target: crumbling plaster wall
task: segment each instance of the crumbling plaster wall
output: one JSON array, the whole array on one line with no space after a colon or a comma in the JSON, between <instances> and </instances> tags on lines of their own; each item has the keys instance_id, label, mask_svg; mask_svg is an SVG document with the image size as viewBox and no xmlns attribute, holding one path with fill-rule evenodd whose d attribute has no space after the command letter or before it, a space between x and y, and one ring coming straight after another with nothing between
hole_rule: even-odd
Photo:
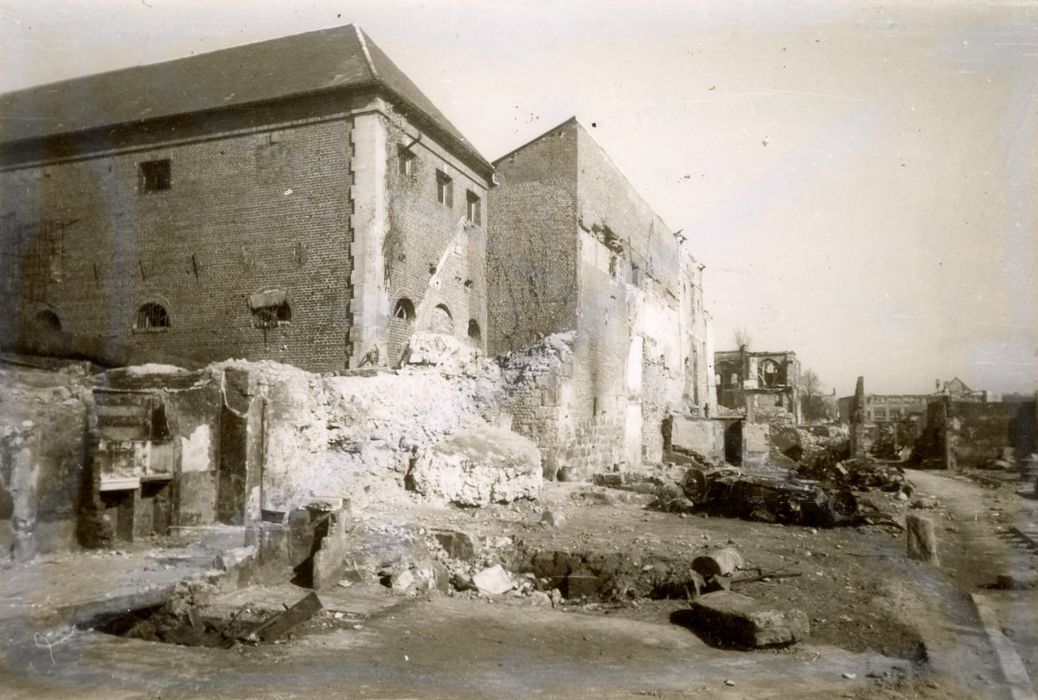
<instances>
[{"instance_id":1,"label":"crumbling plaster wall","mask_svg":"<svg viewBox=\"0 0 1038 700\"><path fill-rule=\"evenodd\" d=\"M12 554L19 559L27 559L38 553L46 553L77 548L76 522L87 452L88 405L89 392L74 385L45 387L16 386L8 381L9 375L3 381L3 396L0 400L0 559Z\"/></svg>"},{"instance_id":2,"label":"crumbling plaster wall","mask_svg":"<svg viewBox=\"0 0 1038 700\"><path fill-rule=\"evenodd\" d=\"M57 313L64 331L128 343L148 358L150 353L208 361L236 357L279 359L317 370L342 368L350 293L350 124L347 101L341 97L309 97L269 106L190 116L147 126L108 130L104 135L76 142L51 142L5 154L0 169L0 236L5 264L3 295L17 310L0 319L3 341L10 344L41 309ZM264 330L257 327L245 300L250 293L270 286L287 290L292 322ZM161 191L139 192L139 162L168 158L171 162L171 188ZM146 302L160 302L168 311L172 326L166 331L134 332L136 310Z\"/></svg>"}]
</instances>

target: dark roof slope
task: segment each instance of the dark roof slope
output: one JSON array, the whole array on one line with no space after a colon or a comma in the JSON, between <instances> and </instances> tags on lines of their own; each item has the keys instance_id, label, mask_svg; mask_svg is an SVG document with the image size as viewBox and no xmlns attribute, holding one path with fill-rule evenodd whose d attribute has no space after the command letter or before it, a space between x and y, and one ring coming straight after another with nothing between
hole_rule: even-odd
<instances>
[{"instance_id":1,"label":"dark roof slope","mask_svg":"<svg viewBox=\"0 0 1038 700\"><path fill-rule=\"evenodd\" d=\"M490 165L403 72L355 25L346 25L221 50L160 63L117 70L21 90L0 95L0 143L27 140L240 105L339 88L380 84L408 108L421 113L440 131L486 165Z\"/></svg>"}]
</instances>

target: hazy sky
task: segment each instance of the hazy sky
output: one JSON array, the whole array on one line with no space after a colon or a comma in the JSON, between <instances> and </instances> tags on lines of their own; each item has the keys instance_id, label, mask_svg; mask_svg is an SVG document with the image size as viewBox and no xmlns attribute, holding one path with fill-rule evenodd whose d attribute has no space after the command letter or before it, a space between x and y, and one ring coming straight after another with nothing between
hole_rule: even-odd
<instances>
[{"instance_id":1,"label":"hazy sky","mask_svg":"<svg viewBox=\"0 0 1038 700\"><path fill-rule=\"evenodd\" d=\"M0 91L352 22L358 23L491 161L575 114L673 230L683 229L706 270L707 301L714 317L718 350L730 345L734 327L748 328L756 349L791 349L841 394L850 393L857 374L864 374L868 392L932 391L934 379L958 375L971 386L999 391L1038 389L1038 3L856 3L530 1L327 2L174 0L0 1Z\"/></svg>"}]
</instances>

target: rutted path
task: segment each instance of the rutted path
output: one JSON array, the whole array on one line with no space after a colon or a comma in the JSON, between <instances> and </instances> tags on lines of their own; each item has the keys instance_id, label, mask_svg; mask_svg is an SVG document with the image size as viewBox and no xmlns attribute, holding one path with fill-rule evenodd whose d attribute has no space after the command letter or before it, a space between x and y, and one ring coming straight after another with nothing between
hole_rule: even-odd
<instances>
[{"instance_id":1,"label":"rutted path","mask_svg":"<svg viewBox=\"0 0 1038 700\"><path fill-rule=\"evenodd\" d=\"M969 616L950 614L947 619L959 622L961 645L936 650L930 661L937 671L956 674L968 681L965 653L973 646L977 655L983 653L980 642L998 645L998 638L1010 641L1009 655L1018 654L1026 671L1033 678L1038 670L1038 624L1034 591L998 591L990 588L1000 574L1019 573L1033 570L1038 561L1033 544L1019 534L1033 531L1036 512L1036 502L1003 489L993 490L982 487L959 475L910 470L909 477L921 493L937 496L945 510L933 515L940 532L942 564L940 568L946 585L952 586L960 599L973 603L968 595L975 592L990 604L990 628L986 631L974 608ZM1011 685L1011 698L1034 697L1027 678L1012 673L1013 662L1003 654L984 667L1002 670L1000 680Z\"/></svg>"}]
</instances>

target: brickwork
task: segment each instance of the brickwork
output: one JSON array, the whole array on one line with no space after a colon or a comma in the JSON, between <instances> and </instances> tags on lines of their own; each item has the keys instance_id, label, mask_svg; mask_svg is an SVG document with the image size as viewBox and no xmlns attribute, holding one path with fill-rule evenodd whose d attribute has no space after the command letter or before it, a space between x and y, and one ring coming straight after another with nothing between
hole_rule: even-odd
<instances>
[{"instance_id":1,"label":"brickwork","mask_svg":"<svg viewBox=\"0 0 1038 700\"><path fill-rule=\"evenodd\" d=\"M526 346L542 335L576 328L576 301L577 297L576 140L574 131L564 126L496 162L499 186L491 190L487 256L488 292L488 353L497 354Z\"/></svg>"},{"instance_id":2,"label":"brickwork","mask_svg":"<svg viewBox=\"0 0 1038 700\"><path fill-rule=\"evenodd\" d=\"M471 320L479 330L478 346L485 350L486 308L486 226L488 182L449 154L442 146L426 135L416 139L416 129L403 117L393 113L387 137L387 170L389 221L382 252L387 272L387 293L392 309L402 297L410 300L417 312L414 320L393 319L389 321L388 355L391 361L397 359L412 330L449 330L451 335L467 339ZM451 203L438 201L437 172L451 178ZM470 223L466 218L469 195L479 199L479 219ZM450 311L449 328L434 328L437 317L443 317L438 305ZM402 172L401 158L409 159L410 172Z\"/></svg>"},{"instance_id":3,"label":"brickwork","mask_svg":"<svg viewBox=\"0 0 1038 700\"><path fill-rule=\"evenodd\" d=\"M343 367L350 295L350 125L340 101L293 103L266 112L224 113L156 126L114 138L111 143L69 145L56 160L27 160L45 153L7 153L0 176L3 207L3 290L6 299L17 299L18 317L8 316L3 336L9 339L42 309L54 311L65 331L130 343L141 350L208 361L236 357L290 361L316 371ZM286 290L292 321L261 329L247 303L247 295L270 287ZM139 163L169 158L170 189L139 192ZM135 331L138 307L149 302L160 303L169 313L170 328L158 331Z\"/></svg>"}]
</instances>

